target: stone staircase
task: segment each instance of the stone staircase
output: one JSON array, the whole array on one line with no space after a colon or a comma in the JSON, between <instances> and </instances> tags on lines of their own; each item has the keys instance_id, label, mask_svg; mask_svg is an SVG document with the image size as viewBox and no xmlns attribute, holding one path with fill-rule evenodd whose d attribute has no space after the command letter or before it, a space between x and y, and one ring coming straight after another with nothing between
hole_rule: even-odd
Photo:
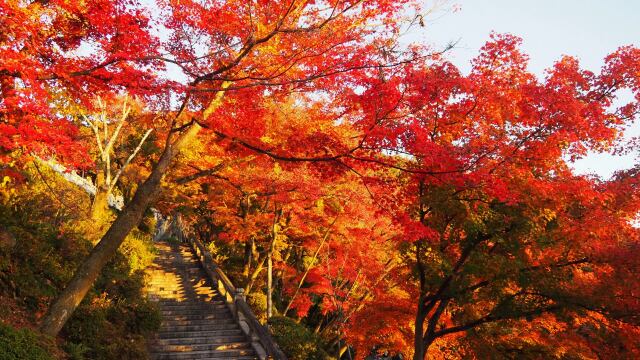
<instances>
[{"instance_id":1,"label":"stone staircase","mask_svg":"<svg viewBox=\"0 0 640 360\"><path fill-rule=\"evenodd\" d=\"M148 344L150 354L152 360L177 359L258 359L250 341L242 330L223 298L214 288L188 245L159 242L155 244L159 252L153 264L148 270L147 292L150 299L157 301L163 318L160 330Z\"/></svg>"}]
</instances>

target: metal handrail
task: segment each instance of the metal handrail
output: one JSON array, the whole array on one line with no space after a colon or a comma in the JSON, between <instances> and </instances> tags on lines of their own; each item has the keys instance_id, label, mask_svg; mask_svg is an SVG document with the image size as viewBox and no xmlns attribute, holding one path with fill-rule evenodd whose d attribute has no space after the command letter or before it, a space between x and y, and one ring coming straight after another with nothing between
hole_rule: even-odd
<instances>
[{"instance_id":1,"label":"metal handrail","mask_svg":"<svg viewBox=\"0 0 640 360\"><path fill-rule=\"evenodd\" d=\"M182 236L182 240L190 244L198 258L205 271L214 284L219 293L224 297L225 301L232 311L236 320L251 340L256 351L260 353L260 349L255 347L257 341L264 351L264 358L268 359L283 360L287 360L287 358L274 341L269 332L257 319L255 315L247 303L245 298L244 289L240 288L235 288L231 281L215 262L212 256L201 241L192 236ZM245 327L241 326L246 323Z\"/></svg>"}]
</instances>

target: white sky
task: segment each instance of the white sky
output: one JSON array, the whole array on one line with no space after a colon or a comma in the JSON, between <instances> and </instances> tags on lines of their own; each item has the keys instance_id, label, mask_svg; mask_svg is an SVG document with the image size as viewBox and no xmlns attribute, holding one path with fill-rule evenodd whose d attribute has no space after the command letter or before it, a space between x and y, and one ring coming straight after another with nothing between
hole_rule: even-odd
<instances>
[{"instance_id":1,"label":"white sky","mask_svg":"<svg viewBox=\"0 0 640 360\"><path fill-rule=\"evenodd\" d=\"M539 0L535 1L515 0L450 0L429 16L425 29L421 33L413 35L441 49L449 42L459 41L456 48L448 54L449 59L464 71L469 69L469 60L477 54L479 49L487 40L491 31L514 34L523 38L523 50L530 55L529 69L535 73L540 75L564 54L576 56L584 67L596 72L602 64L605 56L623 45L631 45L640 46L640 0ZM616 157L606 154L593 154L577 162L574 167L578 173L595 173L607 179L615 170L633 167L634 155ZM636 125L630 130L629 135L640 135L640 125ZM434 0L428 0L427 6L433 5Z\"/></svg>"}]
</instances>

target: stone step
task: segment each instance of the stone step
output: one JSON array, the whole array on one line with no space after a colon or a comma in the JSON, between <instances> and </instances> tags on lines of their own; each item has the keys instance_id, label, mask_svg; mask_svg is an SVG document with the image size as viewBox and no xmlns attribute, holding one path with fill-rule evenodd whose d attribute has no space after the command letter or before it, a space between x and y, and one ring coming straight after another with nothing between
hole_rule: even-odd
<instances>
[{"instance_id":1,"label":"stone step","mask_svg":"<svg viewBox=\"0 0 640 360\"><path fill-rule=\"evenodd\" d=\"M214 289L210 287L202 286L188 286L190 285L185 286L179 285L181 286L173 286L165 284L159 285L152 285L146 287L148 293L169 292L176 292L174 291L186 292L184 291L197 293L199 292L205 293L212 293L217 294L218 292Z\"/></svg>"},{"instance_id":2,"label":"stone step","mask_svg":"<svg viewBox=\"0 0 640 360\"><path fill-rule=\"evenodd\" d=\"M187 277L187 278L191 277L204 275L201 268L197 267L190 267L186 268L182 267L177 267L173 265L162 265L154 270L153 268L149 269L147 273L152 276L155 275L162 277L169 276L174 276Z\"/></svg>"},{"instance_id":3,"label":"stone step","mask_svg":"<svg viewBox=\"0 0 640 360\"><path fill-rule=\"evenodd\" d=\"M232 318L230 313L227 311L222 310L211 313L204 314L195 312L178 312L176 311L168 313L166 312L161 312L163 319L176 320L196 320L200 319L207 320L214 320Z\"/></svg>"},{"instance_id":4,"label":"stone step","mask_svg":"<svg viewBox=\"0 0 640 360\"><path fill-rule=\"evenodd\" d=\"M239 328L238 324L232 321L228 322L210 323L202 325L181 325L165 326L161 325L160 333L169 333L201 331L226 330Z\"/></svg>"},{"instance_id":5,"label":"stone step","mask_svg":"<svg viewBox=\"0 0 640 360\"><path fill-rule=\"evenodd\" d=\"M204 313L202 310L194 309L184 309L166 310L160 309L160 313L164 318L171 317L187 316L198 317L202 317ZM211 313L215 314L222 313L232 313L228 309L224 309L220 309L212 310L211 312L207 312L207 314Z\"/></svg>"},{"instance_id":6,"label":"stone step","mask_svg":"<svg viewBox=\"0 0 640 360\"><path fill-rule=\"evenodd\" d=\"M162 291L191 291L200 292L217 293L212 287L204 285L194 285L196 284L189 285L185 285L179 284L181 285L159 284L154 284L147 287L155 292Z\"/></svg>"},{"instance_id":7,"label":"stone step","mask_svg":"<svg viewBox=\"0 0 640 360\"><path fill-rule=\"evenodd\" d=\"M177 284L175 283L181 284L185 282L189 284L200 281L201 282L208 283L208 280L205 278L200 276L200 274L195 274L191 276L183 276L172 278L173 277L161 278L149 279L149 283L160 284L164 283L169 284ZM165 275L157 275L160 277Z\"/></svg>"},{"instance_id":8,"label":"stone step","mask_svg":"<svg viewBox=\"0 0 640 360\"><path fill-rule=\"evenodd\" d=\"M194 282L199 281L205 282L208 281L203 275L199 273L202 270L198 270L198 273L191 274L187 276L183 274L174 274L170 275L164 274L158 274L155 279L149 279L149 281L160 283L164 282L168 283L183 282L191 284Z\"/></svg>"},{"instance_id":9,"label":"stone step","mask_svg":"<svg viewBox=\"0 0 640 360\"><path fill-rule=\"evenodd\" d=\"M183 294L187 291L184 289L178 289L180 288L174 289L166 288L162 287L164 288L153 290L152 289L153 294L158 295L177 294Z\"/></svg>"},{"instance_id":10,"label":"stone step","mask_svg":"<svg viewBox=\"0 0 640 360\"><path fill-rule=\"evenodd\" d=\"M186 293L206 295L219 295L219 293L211 288L201 287L191 287L187 289L181 288L172 288L162 286L164 287L151 287L148 291L153 294L166 293L166 294L179 293Z\"/></svg>"},{"instance_id":11,"label":"stone step","mask_svg":"<svg viewBox=\"0 0 640 360\"><path fill-rule=\"evenodd\" d=\"M170 353L172 352L152 352L152 359L157 360L176 360L199 359L231 358L236 359L240 356L248 357L249 359L253 359L254 353L253 349L239 349L237 350L215 350L193 351L185 351Z\"/></svg>"},{"instance_id":12,"label":"stone step","mask_svg":"<svg viewBox=\"0 0 640 360\"><path fill-rule=\"evenodd\" d=\"M176 352L199 351L214 351L237 350L252 350L251 345L247 342L241 341L239 342L220 343L214 344L216 343L206 344L208 343L200 344L182 344L176 345L160 344L157 350L164 352Z\"/></svg>"},{"instance_id":13,"label":"stone step","mask_svg":"<svg viewBox=\"0 0 640 360\"><path fill-rule=\"evenodd\" d=\"M159 305L158 307L161 312L167 315L190 314L200 314L212 312L230 311L226 304L218 304L214 305L205 303L199 303L192 301L189 302L184 302L183 304L175 305Z\"/></svg>"},{"instance_id":14,"label":"stone step","mask_svg":"<svg viewBox=\"0 0 640 360\"><path fill-rule=\"evenodd\" d=\"M177 289L206 289L215 290L214 287L207 283L202 283L198 281L191 281L187 282L169 282L159 283L161 282L155 283L151 282L147 283L146 287L153 290L172 289L170 290Z\"/></svg>"},{"instance_id":15,"label":"stone step","mask_svg":"<svg viewBox=\"0 0 640 360\"><path fill-rule=\"evenodd\" d=\"M164 285L160 286L152 286L154 285L147 287L147 292L152 295L156 295L161 292L166 292L171 293L175 291L184 291L186 290L182 287L173 287Z\"/></svg>"},{"instance_id":16,"label":"stone step","mask_svg":"<svg viewBox=\"0 0 640 360\"><path fill-rule=\"evenodd\" d=\"M219 295L213 291L196 291L174 290L163 290L161 291L157 291L153 292L153 295L164 297L168 295L189 296L206 297L213 298Z\"/></svg>"},{"instance_id":17,"label":"stone step","mask_svg":"<svg viewBox=\"0 0 640 360\"><path fill-rule=\"evenodd\" d=\"M148 281L155 283L166 283L170 284L179 283L185 283L192 284L196 282L202 282L208 284L208 279L204 277L199 273L197 274L193 274L189 276L177 275L175 277L162 275L157 275L156 279L151 279ZM158 278L162 276L164 278Z\"/></svg>"},{"instance_id":18,"label":"stone step","mask_svg":"<svg viewBox=\"0 0 640 360\"><path fill-rule=\"evenodd\" d=\"M150 273L156 273L160 275L165 274L181 274L185 271L202 270L202 268L198 262L196 261L187 264L183 263L179 263L174 261L161 261L159 262L155 262L147 268Z\"/></svg>"},{"instance_id":19,"label":"stone step","mask_svg":"<svg viewBox=\"0 0 640 360\"><path fill-rule=\"evenodd\" d=\"M204 315L199 318L190 319L188 318L164 317L162 321L162 326L178 326L201 325L207 325L211 323L231 322L235 324L235 321L231 314L225 313L219 313L215 314L210 314Z\"/></svg>"},{"instance_id":20,"label":"stone step","mask_svg":"<svg viewBox=\"0 0 640 360\"><path fill-rule=\"evenodd\" d=\"M157 339L153 341L153 345L174 345L197 344L213 344L228 343L247 342L247 340L243 333L239 329L236 335L215 335L209 336L189 337L177 338Z\"/></svg>"},{"instance_id":21,"label":"stone step","mask_svg":"<svg viewBox=\"0 0 640 360\"><path fill-rule=\"evenodd\" d=\"M212 302L216 301L217 295L211 294L197 294L189 292L190 293L178 293L167 292L163 293L157 294L152 294L151 297L155 297L159 302L163 302L167 304L175 303L176 304L183 304L187 302L191 302L196 303L200 302L205 303Z\"/></svg>"},{"instance_id":22,"label":"stone step","mask_svg":"<svg viewBox=\"0 0 640 360\"><path fill-rule=\"evenodd\" d=\"M163 258L159 259L157 258L154 260L155 268L159 268L163 265L165 270L170 270L176 267L185 268L191 267L192 268L199 268L201 263L196 259L183 260L181 261L177 259L173 258Z\"/></svg>"},{"instance_id":23,"label":"stone step","mask_svg":"<svg viewBox=\"0 0 640 360\"><path fill-rule=\"evenodd\" d=\"M173 332L166 332L158 334L158 339L167 339L174 340L187 338L192 339L204 338L219 337L225 337L230 336L243 335L242 330L238 327L234 328L224 329L209 331L195 331Z\"/></svg>"},{"instance_id":24,"label":"stone step","mask_svg":"<svg viewBox=\"0 0 640 360\"><path fill-rule=\"evenodd\" d=\"M175 358L168 355L164 354L162 360L176 359L183 360L189 359L192 360L231 360L229 359L238 360L256 360L259 358L253 355L241 356L208 356L204 357L182 358ZM159 360L158 355L154 356L152 354L151 359L154 360Z\"/></svg>"},{"instance_id":25,"label":"stone step","mask_svg":"<svg viewBox=\"0 0 640 360\"><path fill-rule=\"evenodd\" d=\"M197 297L193 299L188 300L162 299L158 301L158 305L162 308L166 308L169 309L173 307L200 306L204 310L218 307L223 306L227 304L220 296L216 296L203 302L202 297Z\"/></svg>"},{"instance_id":26,"label":"stone step","mask_svg":"<svg viewBox=\"0 0 640 360\"><path fill-rule=\"evenodd\" d=\"M192 309L207 310L219 308L226 306L226 302L219 300L202 301L198 300L186 301L182 301L160 300L158 303L160 309L167 310L172 310L176 308L185 309Z\"/></svg>"},{"instance_id":27,"label":"stone step","mask_svg":"<svg viewBox=\"0 0 640 360\"><path fill-rule=\"evenodd\" d=\"M148 283L145 288L152 292L161 291L167 291L180 290L191 289L211 291L217 291L213 287L207 284L185 284L179 283L181 284L161 283Z\"/></svg>"}]
</instances>

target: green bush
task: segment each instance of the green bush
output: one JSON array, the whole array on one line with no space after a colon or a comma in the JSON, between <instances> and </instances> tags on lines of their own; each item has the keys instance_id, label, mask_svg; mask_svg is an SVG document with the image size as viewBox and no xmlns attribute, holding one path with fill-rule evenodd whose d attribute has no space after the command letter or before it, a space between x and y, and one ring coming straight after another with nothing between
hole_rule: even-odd
<instances>
[{"instance_id":1,"label":"green bush","mask_svg":"<svg viewBox=\"0 0 640 360\"><path fill-rule=\"evenodd\" d=\"M71 342L68 342L64 344L63 348L71 360L86 360L86 354L89 350L85 344L79 344Z\"/></svg>"},{"instance_id":2,"label":"green bush","mask_svg":"<svg viewBox=\"0 0 640 360\"><path fill-rule=\"evenodd\" d=\"M246 297L246 301L252 309L256 316L259 321L264 322L266 319L267 302L267 298L266 294L259 292L250 292Z\"/></svg>"},{"instance_id":3,"label":"green bush","mask_svg":"<svg viewBox=\"0 0 640 360\"><path fill-rule=\"evenodd\" d=\"M44 342L39 338L37 334L27 329L17 330L10 326L0 323L0 360L53 360L54 358L50 355L49 346L44 345Z\"/></svg>"},{"instance_id":4,"label":"green bush","mask_svg":"<svg viewBox=\"0 0 640 360\"><path fill-rule=\"evenodd\" d=\"M147 359L145 336L158 329L161 321L160 314L155 304L149 301L143 292L144 282L144 268L150 264L155 256L151 236L136 228L127 238L119 250L116 257L104 268L94 287L65 326L62 333L66 341L75 345L65 349L72 358L79 359L105 360L110 359Z\"/></svg>"},{"instance_id":5,"label":"green bush","mask_svg":"<svg viewBox=\"0 0 640 360\"><path fill-rule=\"evenodd\" d=\"M129 272L132 273L141 270L143 270L151 264L155 256L155 250L152 244L152 240L150 235L134 228L119 248L119 252L125 257Z\"/></svg>"},{"instance_id":6,"label":"green bush","mask_svg":"<svg viewBox=\"0 0 640 360\"><path fill-rule=\"evenodd\" d=\"M70 278L75 265L67 253L82 254L87 244L78 239L79 244L72 249L63 249L66 245L53 226L46 223L39 223L30 219L24 219L25 215L0 206L0 224L14 234L17 240L16 245L12 250L11 254L0 254L0 269L2 273L3 280L0 284L0 292L12 295L22 303L31 313L42 309L49 299L57 293L57 288L62 287ZM67 239L73 238L74 234L69 234Z\"/></svg>"},{"instance_id":7,"label":"green bush","mask_svg":"<svg viewBox=\"0 0 640 360\"><path fill-rule=\"evenodd\" d=\"M135 301L114 301L106 297L92 299L92 303L83 302L63 329L64 338L73 345L66 348L67 353L74 359L80 360L89 359L95 360L122 359L147 359L145 336L158 329L161 321L159 312L154 304L144 299L139 299Z\"/></svg>"},{"instance_id":8,"label":"green bush","mask_svg":"<svg viewBox=\"0 0 640 360\"><path fill-rule=\"evenodd\" d=\"M136 228L127 238L116 256L104 269L92 289L62 331L62 348L72 360L101 359L147 359L145 335L159 328L160 315L154 304L150 303L143 292L144 282L144 268L151 263L155 255L151 235ZM30 314L43 313L47 305L67 283L78 265L86 256L92 244L80 231L75 231L78 220L72 218L55 220L48 214L27 201L8 207L0 201L0 226L13 234L17 241L11 252L0 251L0 295L16 300L17 305ZM8 347L5 343L0 343L0 359L41 359L35 356L17 357L13 354L7 355ZM0 307L0 318L8 319L12 315ZM36 323L35 316L24 320Z\"/></svg>"},{"instance_id":9,"label":"green bush","mask_svg":"<svg viewBox=\"0 0 640 360\"><path fill-rule=\"evenodd\" d=\"M333 359L322 348L322 341L319 337L304 326L287 317L281 316L271 317L269 323L271 332L275 341L290 360L326 360Z\"/></svg>"}]
</instances>

